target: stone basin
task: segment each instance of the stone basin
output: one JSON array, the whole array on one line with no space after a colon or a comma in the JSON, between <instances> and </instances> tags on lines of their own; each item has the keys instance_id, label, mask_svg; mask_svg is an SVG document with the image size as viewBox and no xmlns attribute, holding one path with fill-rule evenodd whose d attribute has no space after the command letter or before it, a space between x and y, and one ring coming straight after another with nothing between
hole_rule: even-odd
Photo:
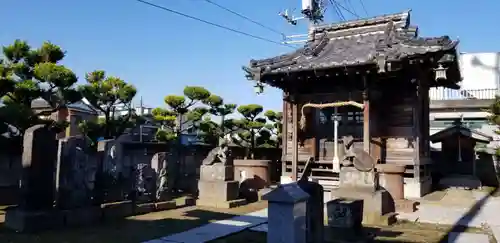
<instances>
[{"instance_id":1,"label":"stone basin","mask_svg":"<svg viewBox=\"0 0 500 243\"><path fill-rule=\"evenodd\" d=\"M376 167L378 173L379 171L379 180L380 186L387 190L391 195L393 200L398 200L404 198L404 180L403 176L405 171L405 166L401 165L389 164L377 164Z\"/></svg>"},{"instance_id":2,"label":"stone basin","mask_svg":"<svg viewBox=\"0 0 500 243\"><path fill-rule=\"evenodd\" d=\"M256 192L260 190L269 186L271 181L270 176L270 167L271 160L261 160L241 159L243 160L235 159L234 162L234 176L235 180L241 183L240 193L247 194L256 194L253 196L257 197ZM249 198L246 199L250 200Z\"/></svg>"},{"instance_id":3,"label":"stone basin","mask_svg":"<svg viewBox=\"0 0 500 243\"><path fill-rule=\"evenodd\" d=\"M389 164L377 164L376 166L377 172L388 174L400 174L405 172L405 166L401 165Z\"/></svg>"}]
</instances>

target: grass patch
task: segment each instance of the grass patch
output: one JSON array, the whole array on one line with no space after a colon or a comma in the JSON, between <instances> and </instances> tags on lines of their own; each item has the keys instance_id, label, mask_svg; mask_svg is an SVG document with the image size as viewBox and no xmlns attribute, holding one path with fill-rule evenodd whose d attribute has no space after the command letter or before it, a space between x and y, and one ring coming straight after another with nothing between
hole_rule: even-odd
<instances>
[{"instance_id":1,"label":"grass patch","mask_svg":"<svg viewBox=\"0 0 500 243\"><path fill-rule=\"evenodd\" d=\"M215 221L226 219L239 215L256 211L267 207L267 202L258 202L248 205L231 209L220 209L206 208L193 206L129 217L123 220L99 223L94 226L69 229L69 228L43 232L35 234L20 234L7 229L3 226L4 216L0 214L0 242L11 243L90 243L138 243L149 240L154 239L181 232Z\"/></svg>"}]
</instances>

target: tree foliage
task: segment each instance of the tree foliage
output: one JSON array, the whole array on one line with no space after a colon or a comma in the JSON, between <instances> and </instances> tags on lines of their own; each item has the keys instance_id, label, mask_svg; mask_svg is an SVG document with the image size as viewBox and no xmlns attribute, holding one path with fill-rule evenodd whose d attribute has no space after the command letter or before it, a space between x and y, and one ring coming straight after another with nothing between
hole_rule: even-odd
<instances>
[{"instance_id":1,"label":"tree foliage","mask_svg":"<svg viewBox=\"0 0 500 243\"><path fill-rule=\"evenodd\" d=\"M238 113L243 117L234 121L235 125L237 128L236 135L241 139L240 146L248 147L247 158L253 159L254 155L254 149L258 146L257 139L259 134L265 126L266 122L266 119L260 116L263 111L263 106L256 104L250 104L246 105L242 105L237 108Z\"/></svg>"},{"instance_id":2,"label":"tree foliage","mask_svg":"<svg viewBox=\"0 0 500 243\"><path fill-rule=\"evenodd\" d=\"M39 119L43 116L48 116L69 104L82 99L79 93L73 86L78 80L76 75L69 69L59 63L65 56L65 52L60 47L49 42L45 42L38 48L32 48L26 41L16 40L11 44L2 48L3 56L0 60L0 94L3 106L0 107L0 133L4 134L7 133L9 137L22 136L25 130L33 125L43 123L51 126L60 129L67 125L65 122L56 122ZM44 100L48 103L48 109L41 111L33 111L31 105L33 101L40 98Z\"/></svg>"},{"instance_id":3,"label":"tree foliage","mask_svg":"<svg viewBox=\"0 0 500 243\"><path fill-rule=\"evenodd\" d=\"M257 139L258 139L257 143L262 147L272 147L279 148L281 144L282 138L282 112L276 112L271 110L267 110L264 115L267 119L268 123L266 123L264 127L265 129L261 130L260 135Z\"/></svg>"},{"instance_id":4,"label":"tree foliage","mask_svg":"<svg viewBox=\"0 0 500 243\"><path fill-rule=\"evenodd\" d=\"M208 112L212 117L208 117L201 121L199 127L202 132L200 136L205 143L214 145L218 145L219 141L225 136L230 133L234 132L235 125L233 119L227 119L227 115L233 114L237 106L236 104L225 104L223 99L219 96L213 94L203 101L209 108ZM215 122L212 118L213 117L220 117L219 123Z\"/></svg>"},{"instance_id":5,"label":"tree foliage","mask_svg":"<svg viewBox=\"0 0 500 243\"><path fill-rule=\"evenodd\" d=\"M131 122L134 115L132 104L132 101L137 92L136 88L132 85L117 77L111 76L106 76L105 71L97 70L86 74L85 78L86 84L80 85L78 89L91 105L100 111L104 116L104 118L97 122L87 121L80 126L82 130L87 134L91 134L100 133L102 137L111 138L118 136L124 132L126 128L133 126ZM127 111L124 115L118 113L124 110Z\"/></svg>"},{"instance_id":6,"label":"tree foliage","mask_svg":"<svg viewBox=\"0 0 500 243\"><path fill-rule=\"evenodd\" d=\"M171 141L179 138L181 134L194 127L203 119L204 115L208 113L208 108L201 106L195 106L206 101L211 95L209 91L203 87L195 86L186 86L183 92L184 96L174 95L169 95L165 97L164 101L167 106L166 108L156 108L152 111L154 120L161 124L161 129L159 129L156 135L157 140L162 141Z\"/></svg>"}]
</instances>

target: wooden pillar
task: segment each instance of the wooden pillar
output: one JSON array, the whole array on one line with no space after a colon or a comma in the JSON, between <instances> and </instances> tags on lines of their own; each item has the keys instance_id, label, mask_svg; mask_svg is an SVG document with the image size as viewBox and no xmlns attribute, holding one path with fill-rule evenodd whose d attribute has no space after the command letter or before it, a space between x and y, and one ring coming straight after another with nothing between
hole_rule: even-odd
<instances>
[{"instance_id":1,"label":"wooden pillar","mask_svg":"<svg viewBox=\"0 0 500 243\"><path fill-rule=\"evenodd\" d=\"M363 148L365 152L370 153L370 110L369 93L369 89L368 85L367 78L366 76L363 76L364 87L363 96L364 109L363 112Z\"/></svg>"},{"instance_id":2,"label":"wooden pillar","mask_svg":"<svg viewBox=\"0 0 500 243\"><path fill-rule=\"evenodd\" d=\"M284 92L283 95L283 102L282 123L282 145L281 143L282 151L282 164L284 165L283 170L284 168L283 172L285 172L287 158L286 157L288 149L287 144L288 146L288 123L290 122L288 116L290 107L289 102L288 103L286 96L287 98L288 94Z\"/></svg>"},{"instance_id":3,"label":"wooden pillar","mask_svg":"<svg viewBox=\"0 0 500 243\"><path fill-rule=\"evenodd\" d=\"M413 112L413 133L415 149L414 152L414 168L413 175L415 179L420 180L420 161L422 145L422 140L421 133L422 135L421 122L422 110L423 102L422 89L423 89L422 85L422 81L419 77L416 84L417 85L416 90L416 98L413 103L414 103Z\"/></svg>"},{"instance_id":4,"label":"wooden pillar","mask_svg":"<svg viewBox=\"0 0 500 243\"><path fill-rule=\"evenodd\" d=\"M291 178L293 182L297 180L298 160L298 125L299 127L298 120L298 109L297 100L294 98L292 105L292 157L292 174Z\"/></svg>"}]
</instances>

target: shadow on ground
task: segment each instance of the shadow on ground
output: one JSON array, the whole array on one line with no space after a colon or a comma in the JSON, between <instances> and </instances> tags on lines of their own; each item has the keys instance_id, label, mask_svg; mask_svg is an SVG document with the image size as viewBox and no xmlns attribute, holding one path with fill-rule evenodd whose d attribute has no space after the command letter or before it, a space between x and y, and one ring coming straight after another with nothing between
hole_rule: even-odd
<instances>
[{"instance_id":1,"label":"shadow on ground","mask_svg":"<svg viewBox=\"0 0 500 243\"><path fill-rule=\"evenodd\" d=\"M86 243L90 242L95 243L138 243L149 240L160 238L169 235L182 232L211 222L231 218L235 216L252 212L266 207L266 204L256 203L238 208L226 210L222 210L196 207L194 206L130 217L126 219L113 221L104 222L94 226L67 229L62 229L43 232L35 234L24 234L17 233L5 228L3 224L4 220L4 215L0 215L0 242L19 243L52 243L57 242Z\"/></svg>"},{"instance_id":2,"label":"shadow on ground","mask_svg":"<svg viewBox=\"0 0 500 243\"><path fill-rule=\"evenodd\" d=\"M463 226L468 225L479 213L482 208L491 197L498 197L499 192L500 188L494 188L496 189L492 190L486 195L479 200L469 209L467 213L460 218L447 232L446 236L442 238L440 242L455 242L455 239L448 239L447 235L452 232L457 232L461 233L466 231L465 230L468 228ZM497 241L500 240L500 239L497 239Z\"/></svg>"}]
</instances>

